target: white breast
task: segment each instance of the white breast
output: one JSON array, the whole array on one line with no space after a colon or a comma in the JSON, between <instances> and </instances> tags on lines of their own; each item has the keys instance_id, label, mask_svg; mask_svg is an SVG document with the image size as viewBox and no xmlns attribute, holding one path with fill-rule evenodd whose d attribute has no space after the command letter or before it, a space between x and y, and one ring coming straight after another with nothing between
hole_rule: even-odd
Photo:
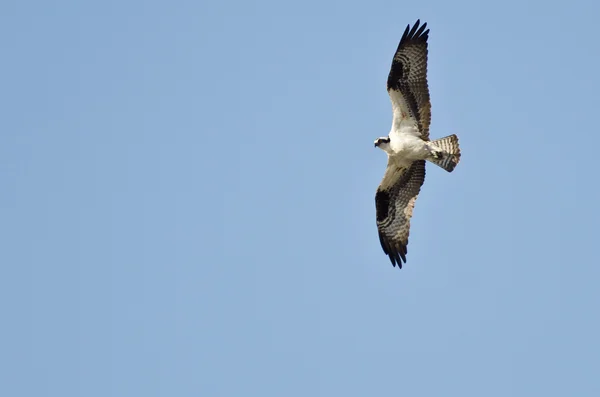
<instances>
[{"instance_id":1,"label":"white breast","mask_svg":"<svg viewBox=\"0 0 600 397\"><path fill-rule=\"evenodd\" d=\"M405 161L410 162L417 160L426 159L429 154L426 144L426 142L421 139L418 134L415 134L410 131L405 131L408 133L403 133L390 134L390 146L393 153L392 157L396 157L398 161Z\"/></svg>"}]
</instances>

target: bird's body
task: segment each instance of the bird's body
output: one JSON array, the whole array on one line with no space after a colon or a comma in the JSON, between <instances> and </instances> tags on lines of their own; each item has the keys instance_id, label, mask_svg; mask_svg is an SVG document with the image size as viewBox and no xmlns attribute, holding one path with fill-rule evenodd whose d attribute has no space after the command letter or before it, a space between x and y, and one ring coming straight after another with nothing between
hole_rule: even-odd
<instances>
[{"instance_id":1,"label":"bird's body","mask_svg":"<svg viewBox=\"0 0 600 397\"><path fill-rule=\"evenodd\" d=\"M401 268L406 259L410 222L415 202L425 178L425 162L430 161L451 173L460 160L460 151L456 134L433 141L429 141L429 128L431 117L431 106L426 75L427 69L427 42L429 30L425 30L426 23L419 28L418 20L411 30L408 25L394 57L387 83L387 87L393 107L393 121L389 136L376 139L375 146L387 152L388 162L383 179L377 190L376 197L377 223L381 245L393 264Z\"/></svg>"},{"instance_id":2,"label":"bird's body","mask_svg":"<svg viewBox=\"0 0 600 397\"><path fill-rule=\"evenodd\" d=\"M426 160L431 154L428 143L412 131L404 131L393 131L390 135L389 151L384 149L390 158L391 161L393 161L400 166L409 166L414 160Z\"/></svg>"}]
</instances>

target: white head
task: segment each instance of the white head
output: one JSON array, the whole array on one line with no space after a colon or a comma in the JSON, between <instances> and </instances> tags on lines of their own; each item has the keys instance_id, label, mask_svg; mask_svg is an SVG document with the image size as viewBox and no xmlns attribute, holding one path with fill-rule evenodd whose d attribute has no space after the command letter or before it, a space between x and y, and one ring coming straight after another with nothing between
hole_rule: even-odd
<instances>
[{"instance_id":1,"label":"white head","mask_svg":"<svg viewBox=\"0 0 600 397\"><path fill-rule=\"evenodd\" d=\"M374 146L379 148L383 150L387 153L391 153L390 141L390 137L381 137L377 139L376 139L374 143Z\"/></svg>"}]
</instances>

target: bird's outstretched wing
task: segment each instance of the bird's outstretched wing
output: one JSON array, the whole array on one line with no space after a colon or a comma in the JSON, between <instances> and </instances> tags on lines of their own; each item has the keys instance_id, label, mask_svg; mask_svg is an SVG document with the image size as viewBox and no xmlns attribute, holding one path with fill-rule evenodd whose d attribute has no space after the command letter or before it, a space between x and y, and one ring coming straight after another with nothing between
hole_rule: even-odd
<instances>
[{"instance_id":1,"label":"bird's outstretched wing","mask_svg":"<svg viewBox=\"0 0 600 397\"><path fill-rule=\"evenodd\" d=\"M429 140L429 129L431 118L431 106L427 80L427 73L428 39L429 29L425 30L427 25L425 22L419 29L420 21L418 20L411 29L409 24L405 30L393 59L387 82L387 89L392 102L393 112L393 127L395 131L401 131L402 127L416 127L424 140Z\"/></svg>"},{"instance_id":2,"label":"bird's outstretched wing","mask_svg":"<svg viewBox=\"0 0 600 397\"><path fill-rule=\"evenodd\" d=\"M415 202L425 179L425 160L420 160L412 163L409 168L399 168L389 162L383 179L376 192L376 215L380 242L384 252L388 255L393 265L402 268L402 262L406 263L407 248L411 218Z\"/></svg>"}]
</instances>

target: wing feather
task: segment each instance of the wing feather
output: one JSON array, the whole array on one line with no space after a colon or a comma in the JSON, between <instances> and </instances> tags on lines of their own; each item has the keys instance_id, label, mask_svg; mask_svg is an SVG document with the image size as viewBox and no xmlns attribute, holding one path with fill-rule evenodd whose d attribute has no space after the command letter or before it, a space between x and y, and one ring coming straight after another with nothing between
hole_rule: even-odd
<instances>
[{"instance_id":1,"label":"wing feather","mask_svg":"<svg viewBox=\"0 0 600 397\"><path fill-rule=\"evenodd\" d=\"M376 194L376 215L380 242L383 250L389 257L392 264L402 269L402 262L406 263L406 258L410 224L415 202L425 179L425 160L420 160L412 163L409 168L401 168L389 162L385 174Z\"/></svg>"},{"instance_id":2,"label":"wing feather","mask_svg":"<svg viewBox=\"0 0 600 397\"><path fill-rule=\"evenodd\" d=\"M407 26L401 39L393 59L387 83L387 88L393 107L393 121L394 129L398 131L405 126L416 127L423 140L429 140L429 129L431 118L431 106L427 78L428 37L429 29L425 30L427 23L419 27L421 20L417 20L413 27Z\"/></svg>"}]
</instances>

